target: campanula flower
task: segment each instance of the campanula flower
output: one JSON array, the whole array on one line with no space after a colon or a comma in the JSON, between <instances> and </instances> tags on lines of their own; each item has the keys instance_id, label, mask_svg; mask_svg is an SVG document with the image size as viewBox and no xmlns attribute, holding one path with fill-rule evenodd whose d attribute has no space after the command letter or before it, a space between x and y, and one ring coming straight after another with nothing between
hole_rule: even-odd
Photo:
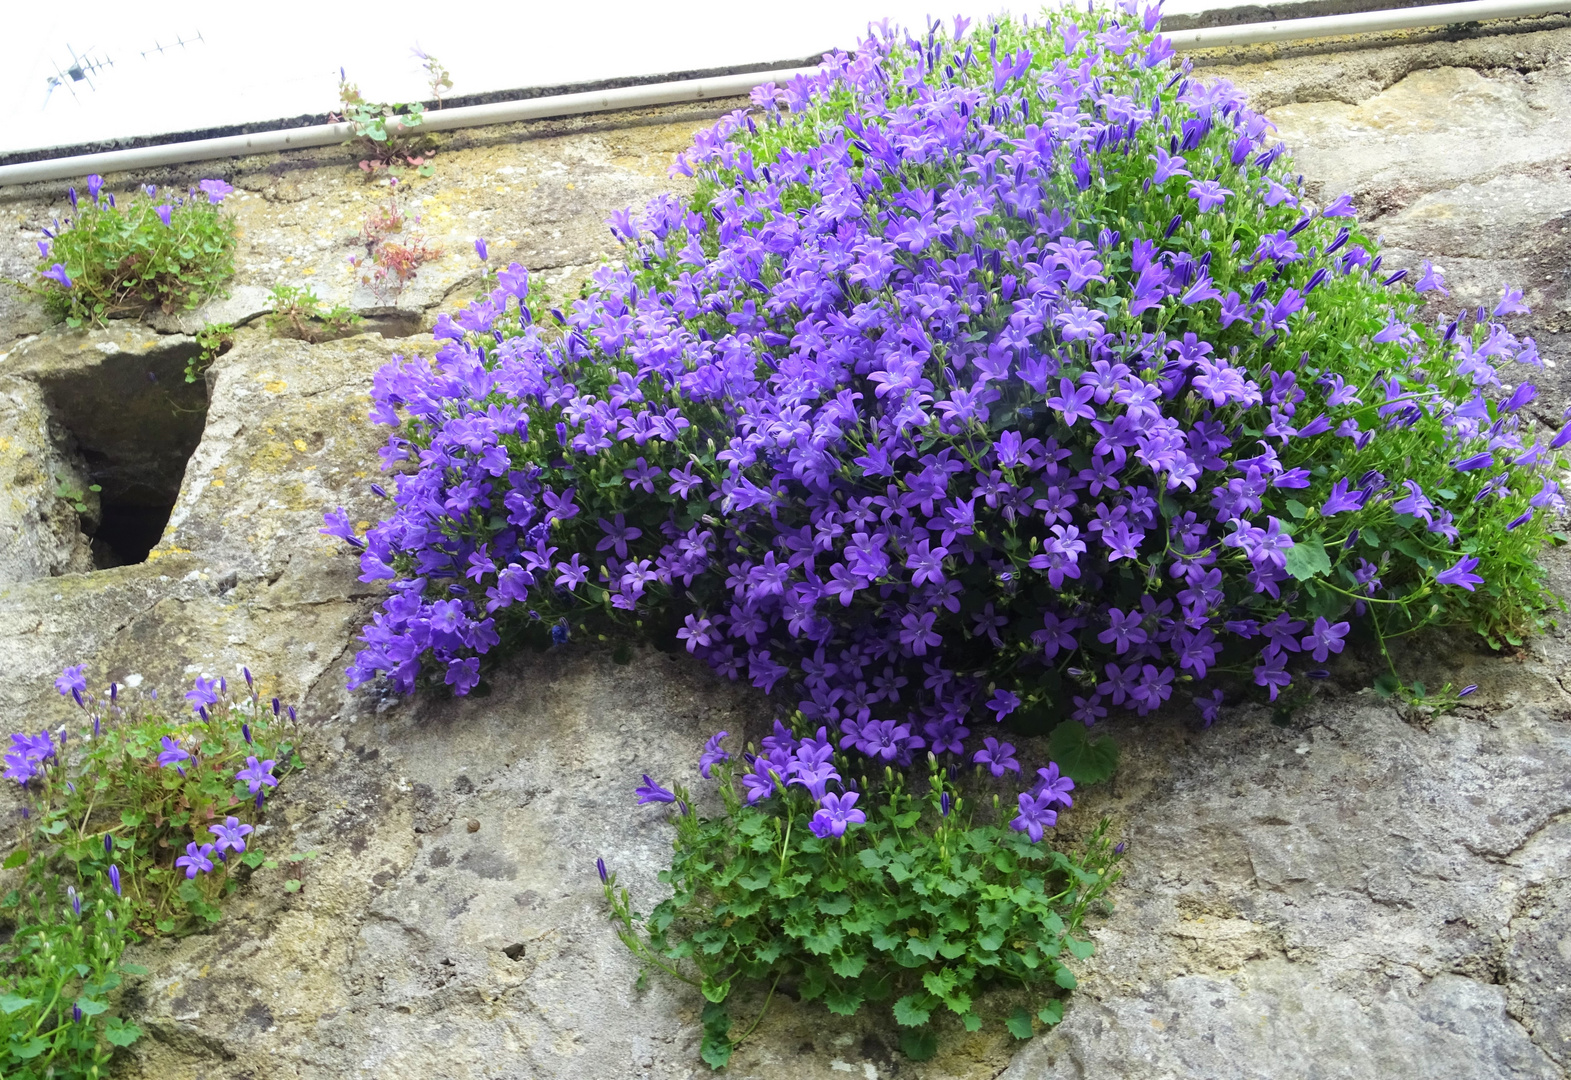
<instances>
[{"instance_id":1,"label":"campanula flower","mask_svg":"<svg viewBox=\"0 0 1571 1080\"><path fill-rule=\"evenodd\" d=\"M189 879L193 879L200 873L210 872L214 869L211 857L214 850L214 844L203 844L199 846L194 842L188 842L186 849L186 853L175 860L176 868L185 867L185 876Z\"/></svg>"},{"instance_id":2,"label":"campanula flower","mask_svg":"<svg viewBox=\"0 0 1571 1080\"><path fill-rule=\"evenodd\" d=\"M230 816L225 819L223 824L210 826L208 831L217 838L215 848L220 855L231 849L237 852L246 851L245 837L254 831L251 825L239 822L237 818Z\"/></svg>"},{"instance_id":3,"label":"campanula flower","mask_svg":"<svg viewBox=\"0 0 1571 1080\"><path fill-rule=\"evenodd\" d=\"M824 794L819 801L819 807L808 825L815 836L822 838L843 836L850 824L866 823L865 813L854 807L860 795L855 791L838 794L832 793Z\"/></svg>"},{"instance_id":4,"label":"campanula flower","mask_svg":"<svg viewBox=\"0 0 1571 1080\"><path fill-rule=\"evenodd\" d=\"M184 775L183 764L191 759L192 755L180 746L178 738L166 735L161 738L162 751L157 755L157 764L161 767L174 767Z\"/></svg>"},{"instance_id":5,"label":"campanula flower","mask_svg":"<svg viewBox=\"0 0 1571 1080\"><path fill-rule=\"evenodd\" d=\"M251 794L259 795L263 787L276 787L278 779L270 774L277 763L271 759L259 762L257 756L251 755L246 758L246 766L236 772L236 779L246 783Z\"/></svg>"}]
</instances>

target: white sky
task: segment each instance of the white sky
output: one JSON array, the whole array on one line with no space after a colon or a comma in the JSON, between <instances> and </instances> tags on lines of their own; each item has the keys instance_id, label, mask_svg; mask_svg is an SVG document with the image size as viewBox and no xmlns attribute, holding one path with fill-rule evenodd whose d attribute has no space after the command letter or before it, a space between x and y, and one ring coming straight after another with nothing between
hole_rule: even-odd
<instances>
[{"instance_id":1,"label":"white sky","mask_svg":"<svg viewBox=\"0 0 1571 1080\"><path fill-rule=\"evenodd\" d=\"M157 5L89 0L71 3L7 0L4 63L0 73L0 152L205 128L325 112L335 106L340 65L370 100L417 100L429 97L414 44L443 61L454 79L454 95L786 60L854 44L870 20L886 18L921 29L928 13L981 15L1006 9L1033 10L1037 3L967 0L792 0L768 4L752 0L465 0L416 4L401 0L276 0L259 4ZM70 66L68 45L81 56L115 62L83 82L49 91L47 77ZM1168 12L1227 6L1241 0L1168 0ZM174 41L200 32L204 42L180 48Z\"/></svg>"}]
</instances>

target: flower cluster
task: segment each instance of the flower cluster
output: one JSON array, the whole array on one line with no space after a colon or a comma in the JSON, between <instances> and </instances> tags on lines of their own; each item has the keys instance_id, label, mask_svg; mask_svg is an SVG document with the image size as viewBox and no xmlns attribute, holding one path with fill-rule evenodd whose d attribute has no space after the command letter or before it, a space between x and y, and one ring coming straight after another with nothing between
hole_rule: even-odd
<instances>
[{"instance_id":1,"label":"flower cluster","mask_svg":"<svg viewBox=\"0 0 1571 1080\"><path fill-rule=\"evenodd\" d=\"M187 933L221 920L220 900L237 890L247 871L276 866L257 847L265 792L299 763L282 727L296 717L275 698L266 702L251 671L242 667L233 694L226 678L199 677L184 698L164 701L137 674L92 691L83 664L63 670L54 686L73 707L74 719L51 732L11 735L4 774L21 785L23 828L4 868L17 872L0 902L0 917L16 931L0 944L0 984L8 989L0 1016L0 1075L22 1077L104 1075L115 1048L134 1043L141 1031L114 1014L111 992L119 983L125 945L153 933ZM168 716L171 703L184 715Z\"/></svg>"},{"instance_id":2,"label":"flower cluster","mask_svg":"<svg viewBox=\"0 0 1571 1080\"><path fill-rule=\"evenodd\" d=\"M724 676L788 692L822 738L899 767L926 753L961 756L976 723L1068 713L1089 724L1116 707L1144 714L1222 671L1276 699L1305 668L1343 650L1356 626L1379 641L1429 621L1470 623L1493 638L1523 634L1550 604L1535 556L1561 495L1553 476L1571 428L1543 437L1523 414L1536 391L1511 373L1540 365L1535 346L1500 321L1524 309L1520 292L1431 326L1420 318L1415 294L1445 288L1434 267L1392 271L1360 228L1348 197L1313 207L1270 128L1231 84L1196 80L1154 29L1158 12L1124 6L1024 25L1003 21L914 37L886 29L786 86L760 86L752 105L703 132L675 168L698 179L693 198L663 197L609 220L629 263L598 269L580 299L542 326L530 317L528 272L517 263L487 278L490 292L435 327L436 355L396 360L375 376L373 420L394 428L381 457L396 479L391 516L361 537L339 511L324 530L359 548L363 580L391 588L348 674L351 687L382 676L403 693L425 678L465 695L481 681L483 657L520 642L616 623L670 634ZM759 789L813 776L764 754L753 764ZM1033 793L1022 827L1047 823L1052 803ZM824 827L843 827L855 811L837 802ZM1221 696L1193 694L1208 721Z\"/></svg>"},{"instance_id":3,"label":"flower cluster","mask_svg":"<svg viewBox=\"0 0 1571 1080\"><path fill-rule=\"evenodd\" d=\"M76 326L159 305L170 311L179 306L193 306L214 293L233 274L234 222L218 209L235 188L220 179L204 179L184 194L169 194L148 183L119 201L97 174L86 177L87 199L82 199L74 186L66 190L71 213L63 223L57 217L36 243L39 255L37 288L50 312Z\"/></svg>"}]
</instances>

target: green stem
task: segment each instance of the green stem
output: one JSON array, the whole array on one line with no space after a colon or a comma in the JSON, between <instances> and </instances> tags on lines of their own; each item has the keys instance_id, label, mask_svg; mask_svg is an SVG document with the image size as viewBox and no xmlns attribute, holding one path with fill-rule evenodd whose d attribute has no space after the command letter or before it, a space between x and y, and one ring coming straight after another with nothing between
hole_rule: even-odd
<instances>
[{"instance_id":1,"label":"green stem","mask_svg":"<svg viewBox=\"0 0 1571 1080\"><path fill-rule=\"evenodd\" d=\"M752 1023L744 1033L730 1044L733 1050L744 1042L758 1026L766 1013L783 972L779 972L776 976L767 995L764 1004Z\"/></svg>"}]
</instances>

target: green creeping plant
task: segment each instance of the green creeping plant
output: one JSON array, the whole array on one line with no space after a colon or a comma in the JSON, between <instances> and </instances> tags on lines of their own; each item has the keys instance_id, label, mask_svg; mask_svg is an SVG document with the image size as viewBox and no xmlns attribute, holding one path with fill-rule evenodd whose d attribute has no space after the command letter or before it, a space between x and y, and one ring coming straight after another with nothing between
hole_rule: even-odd
<instances>
[{"instance_id":1,"label":"green creeping plant","mask_svg":"<svg viewBox=\"0 0 1571 1080\"><path fill-rule=\"evenodd\" d=\"M761 800L746 803L735 791L730 760L712 763L725 813L710 818L693 811L686 789L649 788L651 802L670 802L678 808L672 866L659 876L674 892L644 917L601 863L604 890L618 934L643 965L696 987L706 999L701 1057L718 1069L757 1026L774 994L783 987L844 1017L870 1006L885 1011L899 1028L902 1047L910 1057L930 1057L937 1045L936 1013L951 1012L969 1032L993 1018L1019 1038L1031 1037L1036 1021L1052 1026L1063 1017L1062 993L1077 985L1068 960L1089 957L1093 944L1079 933L1083 922L1119 877L1123 845L1113 846L1105 820L1075 850L1061 850L1012 826L997 795L977 813L954 778L933 759L923 791L917 792L904 773L888 769L872 782L862 778L849 820L837 837L807 787L779 783ZM768 989L762 1010L738 1031L726 1005L744 983ZM982 993L996 987L1005 1011L982 1004Z\"/></svg>"},{"instance_id":2,"label":"green creeping plant","mask_svg":"<svg viewBox=\"0 0 1571 1080\"><path fill-rule=\"evenodd\" d=\"M54 730L12 735L4 760L6 780L20 783L28 803L17 827L16 845L3 863L8 886L0 899L0 919L14 930L0 946L0 1074L11 1080L85 1080L105 1076L116 1049L132 1044L142 1032L115 1012L122 976L147 972L121 960L127 946L154 934L187 935L220 921L222 904L258 868L276 867L259 844L267 793L301 764L290 733L294 715L275 699L264 704L247 671L249 693L230 698L225 680L199 679L190 694L191 720L181 720L185 701L168 710L155 696L113 685L104 695L88 691L81 664L64 671L55 686L82 709L75 721Z\"/></svg>"}]
</instances>

